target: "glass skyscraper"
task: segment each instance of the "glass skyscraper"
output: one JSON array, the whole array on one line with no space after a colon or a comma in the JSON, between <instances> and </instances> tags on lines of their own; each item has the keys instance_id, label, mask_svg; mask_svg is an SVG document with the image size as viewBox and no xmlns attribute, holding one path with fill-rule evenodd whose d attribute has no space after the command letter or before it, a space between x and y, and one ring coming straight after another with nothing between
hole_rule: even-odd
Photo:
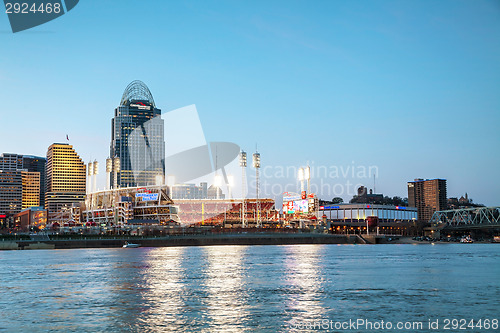
<instances>
[{"instance_id":1,"label":"glass skyscraper","mask_svg":"<svg viewBox=\"0 0 500 333\"><path fill-rule=\"evenodd\" d=\"M164 130L164 121L161 117L161 110L156 107L153 97L149 89L143 82L137 80L130 83L124 91L120 104L116 109L112 121L110 153L111 158L119 157L120 163L120 169L117 173L118 187L129 187L155 185L163 181L165 173L165 153ZM114 168L110 175L112 185L116 172Z\"/></svg>"}]
</instances>

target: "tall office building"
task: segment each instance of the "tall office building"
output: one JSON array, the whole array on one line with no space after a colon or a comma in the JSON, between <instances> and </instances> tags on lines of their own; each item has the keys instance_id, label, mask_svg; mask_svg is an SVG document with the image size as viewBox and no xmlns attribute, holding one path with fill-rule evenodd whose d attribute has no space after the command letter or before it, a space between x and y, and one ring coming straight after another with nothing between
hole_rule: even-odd
<instances>
[{"instance_id":1,"label":"tall office building","mask_svg":"<svg viewBox=\"0 0 500 333\"><path fill-rule=\"evenodd\" d=\"M23 170L21 171L22 177L22 209L34 207L40 207L40 172L31 172Z\"/></svg>"},{"instance_id":2,"label":"tall office building","mask_svg":"<svg viewBox=\"0 0 500 333\"><path fill-rule=\"evenodd\" d=\"M0 155L0 170L9 171L24 170L30 172L38 172L40 175L40 183L39 185L40 191L38 202L43 207L45 198L45 179L46 174L45 170L46 160L44 157L7 153L3 153L5 154Z\"/></svg>"},{"instance_id":3,"label":"tall office building","mask_svg":"<svg viewBox=\"0 0 500 333\"><path fill-rule=\"evenodd\" d=\"M118 157L120 162L120 171L113 170L110 175L110 184L114 183L115 172L117 172L118 187L128 187L154 185L164 180L165 166L164 121L161 117L161 110L156 107L152 94L144 83L136 80L130 83L124 91L120 104L116 109L112 121L110 153L111 158Z\"/></svg>"},{"instance_id":4,"label":"tall office building","mask_svg":"<svg viewBox=\"0 0 500 333\"><path fill-rule=\"evenodd\" d=\"M11 213L15 213L25 208L43 205L44 202L45 168L46 159L42 157L9 153L0 154L0 170L4 173L0 177L0 184L0 201L4 202L0 204L0 211Z\"/></svg>"},{"instance_id":5,"label":"tall office building","mask_svg":"<svg viewBox=\"0 0 500 333\"><path fill-rule=\"evenodd\" d=\"M78 155L71 145L60 143L54 143L48 149L47 155L46 176L46 181L47 187L45 201L45 207L49 212L49 218L65 209L69 209L74 204L84 202L86 191L86 167L84 162Z\"/></svg>"},{"instance_id":6,"label":"tall office building","mask_svg":"<svg viewBox=\"0 0 500 333\"><path fill-rule=\"evenodd\" d=\"M46 157L41 157L29 155L23 155L22 159L23 161L23 165L22 169L31 172L37 172L40 174L39 185L39 206L44 206L45 202L46 178Z\"/></svg>"},{"instance_id":7,"label":"tall office building","mask_svg":"<svg viewBox=\"0 0 500 333\"><path fill-rule=\"evenodd\" d=\"M22 171L14 170L0 170L0 215L7 215L7 216L15 214L21 211L22 207Z\"/></svg>"},{"instance_id":8,"label":"tall office building","mask_svg":"<svg viewBox=\"0 0 500 333\"><path fill-rule=\"evenodd\" d=\"M0 155L0 170L5 170L12 171L19 170L23 169L23 155L8 153L4 153Z\"/></svg>"},{"instance_id":9,"label":"tall office building","mask_svg":"<svg viewBox=\"0 0 500 333\"><path fill-rule=\"evenodd\" d=\"M428 222L435 211L444 210L447 208L447 188L445 179L432 179L430 180L416 179L412 182L408 182L408 200L409 206L417 208L419 221L424 222Z\"/></svg>"}]
</instances>

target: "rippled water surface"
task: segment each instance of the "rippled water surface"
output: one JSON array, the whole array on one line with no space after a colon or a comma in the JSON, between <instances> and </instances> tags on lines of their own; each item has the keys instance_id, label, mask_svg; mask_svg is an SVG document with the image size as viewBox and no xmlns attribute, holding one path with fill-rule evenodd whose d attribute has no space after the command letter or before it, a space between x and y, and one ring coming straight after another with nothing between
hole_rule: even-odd
<instances>
[{"instance_id":1,"label":"rippled water surface","mask_svg":"<svg viewBox=\"0 0 500 333\"><path fill-rule=\"evenodd\" d=\"M0 300L0 331L15 332L75 331L82 332L149 332L188 331L215 332L294 331L324 320L339 321L357 320L402 322L413 321L424 322L424 332L429 319L463 318L475 319L500 317L500 246L496 244L441 244L437 245L356 245L226 246L199 247L6 251L0 252L0 287L2 292Z\"/></svg>"}]
</instances>

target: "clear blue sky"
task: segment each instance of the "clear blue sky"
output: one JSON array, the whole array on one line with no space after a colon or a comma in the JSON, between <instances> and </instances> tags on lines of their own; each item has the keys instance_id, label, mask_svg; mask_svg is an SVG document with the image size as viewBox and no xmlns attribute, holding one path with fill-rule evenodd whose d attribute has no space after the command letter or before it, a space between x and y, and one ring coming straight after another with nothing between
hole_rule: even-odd
<instances>
[{"instance_id":1,"label":"clear blue sky","mask_svg":"<svg viewBox=\"0 0 500 333\"><path fill-rule=\"evenodd\" d=\"M104 159L109 154L110 120L126 85L136 78L149 85L158 106L165 111L196 103L208 141L233 141L252 153L257 142L264 165L273 167L310 164L341 167L374 165L378 167L377 191L392 196L406 196L406 182L415 178L447 178L449 196L459 196L467 191L474 200L489 205L500 205L500 2L493 1L112 1L82 0L71 12L53 21L28 31L12 34L6 14L0 12L0 152L44 155L50 143L64 141L67 132L79 154L87 161L91 158ZM373 180L367 178L361 181L371 188ZM345 183L345 179L323 179L331 182Z\"/></svg>"}]
</instances>

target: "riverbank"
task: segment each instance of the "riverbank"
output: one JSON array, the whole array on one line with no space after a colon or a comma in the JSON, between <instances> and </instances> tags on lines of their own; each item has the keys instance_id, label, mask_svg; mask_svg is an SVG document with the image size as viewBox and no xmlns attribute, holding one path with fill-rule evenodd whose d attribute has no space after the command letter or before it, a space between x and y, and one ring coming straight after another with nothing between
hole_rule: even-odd
<instances>
[{"instance_id":1,"label":"riverbank","mask_svg":"<svg viewBox=\"0 0 500 333\"><path fill-rule=\"evenodd\" d=\"M196 234L174 235L159 237L114 237L110 238L104 237L63 239L29 240L0 240L0 250L58 249L91 248L121 248L126 242L130 243L139 244L143 247L209 246L214 245L282 245L305 244L424 244L449 244L445 242L418 241L406 236L372 235L346 235L311 233L223 233L221 234ZM477 243L492 243L486 241Z\"/></svg>"},{"instance_id":2,"label":"riverbank","mask_svg":"<svg viewBox=\"0 0 500 333\"><path fill-rule=\"evenodd\" d=\"M368 239L355 235L341 235L306 233L292 233L288 234L268 233L239 233L237 234L220 234L198 235L176 235L160 237L142 238L94 238L45 240L41 241L26 240L8 241L0 241L0 250L54 249L91 248L118 248L123 246L125 242L141 244L141 247L157 247L190 246L229 245L279 245L302 244L366 244L376 242L386 242L381 239L379 240Z\"/></svg>"}]
</instances>

